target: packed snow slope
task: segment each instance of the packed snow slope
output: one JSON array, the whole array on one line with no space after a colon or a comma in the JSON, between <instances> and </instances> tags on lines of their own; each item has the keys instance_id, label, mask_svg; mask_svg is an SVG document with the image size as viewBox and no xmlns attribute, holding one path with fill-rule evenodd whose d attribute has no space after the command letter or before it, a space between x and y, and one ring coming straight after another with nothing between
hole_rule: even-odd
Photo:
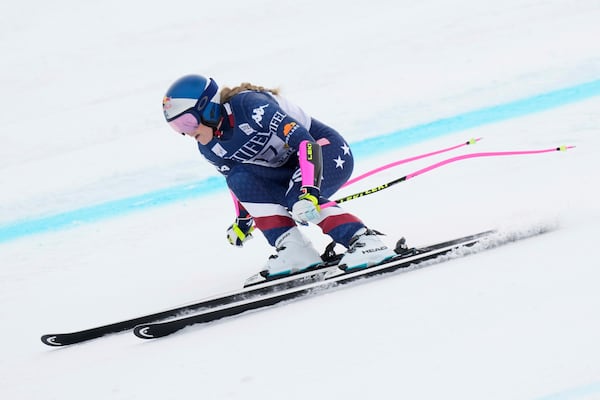
<instances>
[{"instance_id":1,"label":"packed snow slope","mask_svg":"<svg viewBox=\"0 0 600 400\"><path fill-rule=\"evenodd\" d=\"M0 230L6 234L0 244L0 319L4 328L0 375L1 399L304 399L308 398L383 399L600 399L600 270L595 252L600 230L600 159L600 3L596 0L419 1L323 2L227 1L97 2L23 0L0 6L1 85L0 158ZM240 251L225 241L225 229L234 219L229 196L223 187L100 216L98 207L150 194L167 193L217 179L216 171L199 157L193 141L172 133L163 120L159 102L171 81L186 73L203 73L228 86L244 81L281 88L284 94L317 118L339 129L357 149L355 175L397 160L482 137L480 142L451 154L542 149L566 145L577 146L569 151L525 156L480 158L453 163L344 206L372 227L387 233L390 244L402 235L415 246L492 228L524 235L544 229L546 233L441 264L357 283L339 290L182 331L166 339L144 342L125 332L63 349L48 348L39 341L41 334L77 330L129 318L236 288L259 268L271 252L260 233ZM339 192L340 196L381 184L446 158L442 156L389 169ZM61 215L73 220L54 229L41 229L44 219ZM305 231L322 248L328 239L311 226ZM91 209L96 218L81 218L81 209Z\"/></svg>"}]
</instances>

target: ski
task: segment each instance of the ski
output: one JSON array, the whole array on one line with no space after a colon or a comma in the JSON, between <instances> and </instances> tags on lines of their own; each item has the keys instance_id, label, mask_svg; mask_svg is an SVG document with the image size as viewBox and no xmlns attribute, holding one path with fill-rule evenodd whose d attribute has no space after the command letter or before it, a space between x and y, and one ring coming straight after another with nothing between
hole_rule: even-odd
<instances>
[{"instance_id":1,"label":"ski","mask_svg":"<svg viewBox=\"0 0 600 400\"><path fill-rule=\"evenodd\" d=\"M117 333L132 329L139 324L154 322L197 311L205 308L216 307L231 303L254 298L259 296L309 283L321 278L329 269L337 268L336 264L327 266L271 280L266 280L241 289L181 305L158 312L140 316L134 318L74 332L47 334L41 336L41 341L47 345L57 347L75 344L94 339L113 333Z\"/></svg>"},{"instance_id":2,"label":"ski","mask_svg":"<svg viewBox=\"0 0 600 400\"><path fill-rule=\"evenodd\" d=\"M117 333L132 329L137 325L155 322L202 310L206 308L217 307L250 299L263 295L311 283L321 279L331 270L338 270L337 266L328 264L323 267L299 273L268 280L262 278L263 282L254 281L251 286L247 286L242 289L178 306L155 313L92 328L68 333L62 333L46 334L41 337L41 341L47 345L57 347L75 344L94 339L113 333ZM435 246L443 246L475 237L471 236L437 244L420 249L424 251ZM484 232L477 235L484 235L490 232Z\"/></svg>"},{"instance_id":3,"label":"ski","mask_svg":"<svg viewBox=\"0 0 600 400\"><path fill-rule=\"evenodd\" d=\"M322 281L328 276L336 275L343 271L337 265L329 263L314 269L273 279L260 278L262 282L254 280L251 285L241 289L170 308L162 311L96 327L73 332L46 334L41 336L41 341L46 345L56 347L71 345L99 338L106 335L130 330L137 326L175 318L184 315L188 315L205 310L209 311L232 304L239 304L245 301L251 301L265 295L281 292ZM394 258L389 262L396 262L405 258L439 249L455 246L489 235L493 231L487 231L419 248L414 248Z\"/></svg>"},{"instance_id":4,"label":"ski","mask_svg":"<svg viewBox=\"0 0 600 400\"><path fill-rule=\"evenodd\" d=\"M407 253L380 264L374 266L350 270L344 269L344 266L337 266L329 268L324 272L321 279L294 287L286 288L250 299L246 299L214 307L191 314L153 323L142 323L135 327L133 331L136 336L143 339L150 339L164 337L191 325L205 323L240 314L244 312L274 305L283 301L290 300L352 282L356 280L408 268L424 262L436 259L453 252L459 248L472 246L494 233L493 230L484 232L420 248L413 248Z\"/></svg>"}]
</instances>

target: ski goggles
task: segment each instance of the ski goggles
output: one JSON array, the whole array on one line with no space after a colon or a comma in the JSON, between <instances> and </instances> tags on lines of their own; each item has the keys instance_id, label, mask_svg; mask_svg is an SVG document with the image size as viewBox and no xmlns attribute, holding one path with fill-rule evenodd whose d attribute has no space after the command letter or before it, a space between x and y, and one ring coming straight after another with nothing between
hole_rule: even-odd
<instances>
[{"instance_id":1,"label":"ski goggles","mask_svg":"<svg viewBox=\"0 0 600 400\"><path fill-rule=\"evenodd\" d=\"M183 135L187 134L191 134L198 129L200 123L194 114L190 112L188 112L179 116L168 123L171 127L173 129L177 132Z\"/></svg>"}]
</instances>

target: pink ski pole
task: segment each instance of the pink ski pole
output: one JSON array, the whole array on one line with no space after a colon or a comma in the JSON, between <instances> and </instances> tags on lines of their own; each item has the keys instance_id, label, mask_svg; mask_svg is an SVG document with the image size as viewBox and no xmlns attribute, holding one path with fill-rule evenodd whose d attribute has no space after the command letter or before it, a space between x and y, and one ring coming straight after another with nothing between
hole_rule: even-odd
<instances>
[{"instance_id":1,"label":"pink ski pole","mask_svg":"<svg viewBox=\"0 0 600 400\"><path fill-rule=\"evenodd\" d=\"M474 153L450 158L436 163L389 182L336 200L319 205L322 209L378 192L396 184L410 179L446 165L454 162L472 158L504 156L527 155L537 154L560 151L565 151L573 148L576 146L558 146L560 147L538 150L517 151L497 152L490 152Z\"/></svg>"},{"instance_id":2,"label":"pink ski pole","mask_svg":"<svg viewBox=\"0 0 600 400\"><path fill-rule=\"evenodd\" d=\"M387 169L406 163L447 152L469 145L475 144L483 138L472 138L466 142L453 146L432 152L396 161L377 168L349 180L340 188L346 187L358 181Z\"/></svg>"}]
</instances>

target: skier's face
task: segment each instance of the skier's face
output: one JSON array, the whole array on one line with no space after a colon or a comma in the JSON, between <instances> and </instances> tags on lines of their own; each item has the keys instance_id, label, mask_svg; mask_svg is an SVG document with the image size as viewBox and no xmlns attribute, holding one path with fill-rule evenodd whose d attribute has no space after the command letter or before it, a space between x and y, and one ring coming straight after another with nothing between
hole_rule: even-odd
<instances>
[{"instance_id":1,"label":"skier's face","mask_svg":"<svg viewBox=\"0 0 600 400\"><path fill-rule=\"evenodd\" d=\"M195 131L190 133L186 133L186 135L193 137L196 141L204 145L208 144L212 140L213 136L213 128L209 127L202 124L199 124Z\"/></svg>"},{"instance_id":2,"label":"skier's face","mask_svg":"<svg viewBox=\"0 0 600 400\"><path fill-rule=\"evenodd\" d=\"M206 144L212 140L213 134L213 129L200 123L192 113L186 113L169 122L169 124L174 130L180 133L194 138L194 139L202 144Z\"/></svg>"}]
</instances>

